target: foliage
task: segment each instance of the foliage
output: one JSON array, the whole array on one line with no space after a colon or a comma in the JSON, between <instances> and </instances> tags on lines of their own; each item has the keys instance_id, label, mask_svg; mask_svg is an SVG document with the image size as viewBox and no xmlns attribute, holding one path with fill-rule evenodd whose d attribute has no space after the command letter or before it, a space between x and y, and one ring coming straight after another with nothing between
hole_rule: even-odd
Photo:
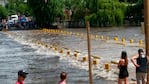
<instances>
[{"instance_id":1,"label":"foliage","mask_svg":"<svg viewBox=\"0 0 149 84\"><path fill-rule=\"evenodd\" d=\"M90 21L90 20L92 16L85 16L85 22Z\"/></svg>"},{"instance_id":2,"label":"foliage","mask_svg":"<svg viewBox=\"0 0 149 84\"><path fill-rule=\"evenodd\" d=\"M22 3L20 4L19 4L16 10L18 11L16 12L20 12L18 13L28 16L30 16L32 12L27 5L27 4Z\"/></svg>"},{"instance_id":3,"label":"foliage","mask_svg":"<svg viewBox=\"0 0 149 84\"><path fill-rule=\"evenodd\" d=\"M91 16L92 14L91 21L92 26L101 26L112 25L110 26L115 25L122 25L123 23L124 15L126 8L125 4L123 3L121 3L116 0L102 0L98 1L97 5L97 9L96 11L94 10L91 11Z\"/></svg>"},{"instance_id":4,"label":"foliage","mask_svg":"<svg viewBox=\"0 0 149 84\"><path fill-rule=\"evenodd\" d=\"M83 0L75 0L72 2L76 4L71 6L73 7L71 8L73 11L72 19L75 20L84 20L85 14L86 14L86 10L84 9L86 9L85 5L85 1Z\"/></svg>"},{"instance_id":5,"label":"foliage","mask_svg":"<svg viewBox=\"0 0 149 84\"><path fill-rule=\"evenodd\" d=\"M21 14L25 14L23 15L29 16L33 13L32 12L29 8L28 5L23 1L25 0L8 0L8 5L7 3L6 7L9 13L9 15L16 14L20 13Z\"/></svg>"},{"instance_id":6,"label":"foliage","mask_svg":"<svg viewBox=\"0 0 149 84\"><path fill-rule=\"evenodd\" d=\"M36 18L37 22L41 24L42 25L47 25L52 23L56 21L57 17L58 17L62 20L66 19L63 17L66 15L64 11L65 9L73 11L72 12L71 20L76 21L81 21L85 20L85 16L87 15L90 17L90 21L92 26L102 26L111 25L109 26L116 25L122 25L124 22L124 18L132 17L133 15L133 20L136 21L141 21L142 19L143 14L142 12L144 0L47 0L47 2L44 1L46 0L28 0L27 4L23 2L25 1L23 0L8 0L9 4L5 7L8 9L9 14L14 14L19 13L24 14L28 16L32 15Z\"/></svg>"},{"instance_id":7,"label":"foliage","mask_svg":"<svg viewBox=\"0 0 149 84\"><path fill-rule=\"evenodd\" d=\"M119 0L120 2L124 2L133 3L137 3L139 1L137 0Z\"/></svg>"},{"instance_id":8,"label":"foliage","mask_svg":"<svg viewBox=\"0 0 149 84\"><path fill-rule=\"evenodd\" d=\"M143 12L144 6L144 0L139 0L135 3L137 4L130 4L127 8L126 14L125 14L127 18L130 22L131 23L139 23L143 21L144 20L143 16L144 16Z\"/></svg>"},{"instance_id":9,"label":"foliage","mask_svg":"<svg viewBox=\"0 0 149 84\"><path fill-rule=\"evenodd\" d=\"M7 10L6 9L6 8L1 5L0 6L0 18L2 19L6 19L8 14Z\"/></svg>"},{"instance_id":10,"label":"foliage","mask_svg":"<svg viewBox=\"0 0 149 84\"><path fill-rule=\"evenodd\" d=\"M17 13L15 11L15 5L13 0L8 0L8 5L7 3L6 7L8 11L9 15Z\"/></svg>"},{"instance_id":11,"label":"foliage","mask_svg":"<svg viewBox=\"0 0 149 84\"><path fill-rule=\"evenodd\" d=\"M55 21L57 17L62 17L63 15L63 6L62 8L63 4L61 2L63 1L61 0L49 0L46 2L43 0L28 0L28 6L32 9L33 13L33 15L36 19L37 22L42 25L47 26Z\"/></svg>"}]
</instances>

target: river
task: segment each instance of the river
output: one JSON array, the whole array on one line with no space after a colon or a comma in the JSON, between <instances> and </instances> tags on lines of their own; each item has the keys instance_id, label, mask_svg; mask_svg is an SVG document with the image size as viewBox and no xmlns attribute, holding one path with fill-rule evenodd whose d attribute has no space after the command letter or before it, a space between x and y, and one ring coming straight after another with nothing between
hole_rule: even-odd
<instances>
[{"instance_id":1,"label":"river","mask_svg":"<svg viewBox=\"0 0 149 84\"><path fill-rule=\"evenodd\" d=\"M86 39L81 38L74 35L51 34L47 33L42 30L22 30L24 31L19 30L21 31L16 31L0 32L0 38L1 36L0 43L0 54L1 52L0 59L0 82L4 84L14 84L17 79L17 71L22 69L29 73L28 77L25 81L26 84L57 84L60 79L59 78L59 74L63 71L67 72L68 74L67 84L88 84L88 63L86 62L80 62L81 56L87 56L87 44ZM94 83L92 84L116 84L118 71L117 67L115 64L111 64L111 69L112 70L108 71L104 70L104 64L106 63L110 63L111 60L118 61L120 58L120 54L122 50L126 50L128 53L128 57L129 59L136 53L139 48L140 47L125 46L114 43L107 42L99 40L91 40L92 55L96 55L100 57L99 64L98 66L93 66L93 79ZM95 29L91 29L91 33L94 34L108 36L111 38L117 36L121 38L124 37L128 40L129 39L133 39L136 41L140 40L140 39L144 40L144 36L141 32L140 28L138 27L133 27L129 28L107 28ZM44 43L49 45L53 45L59 47L65 47L71 49L72 53L75 50L81 51L78 58L74 58L73 56L69 56L66 54L60 54L59 52L49 48L45 48L45 47L40 45L35 42L32 42L35 40L40 41ZM129 62L129 69L130 75L129 80L135 79L135 69L131 62L130 64ZM86 29L62 29L66 31L75 32L86 33Z\"/></svg>"}]
</instances>

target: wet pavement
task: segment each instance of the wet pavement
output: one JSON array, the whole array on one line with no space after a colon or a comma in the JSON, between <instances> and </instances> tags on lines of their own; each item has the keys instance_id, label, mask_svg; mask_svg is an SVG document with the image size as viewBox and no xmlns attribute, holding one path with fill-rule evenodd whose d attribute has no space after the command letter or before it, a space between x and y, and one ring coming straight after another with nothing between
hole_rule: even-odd
<instances>
[{"instance_id":1,"label":"wet pavement","mask_svg":"<svg viewBox=\"0 0 149 84\"><path fill-rule=\"evenodd\" d=\"M72 57L70 57L65 54L61 54L50 49L48 49L44 47L31 42L33 40L39 40L47 44L51 45L55 45L60 47L64 47L68 48L72 50L78 50L82 52L80 55L81 56L87 55L87 46L86 39L84 39L74 36L63 35L57 34L50 34L46 33L41 30L30 30L32 31L26 30L28 31L18 31L0 32L0 38L1 36L0 43L0 68L0 82L4 84L14 84L17 78L17 71L21 69L25 70L30 73L29 74L25 82L27 84L58 84L59 79L59 75L62 71L66 71L68 74L67 84L88 84L88 70L87 63L88 62L84 63L78 61ZM115 61L119 60L121 51L125 49L128 53L129 58L137 52L138 47L133 47L127 46L125 47L121 45L109 43L106 43L102 41L96 40L92 40L92 55L96 55L101 57L100 62L100 64L97 69L93 69L93 74L94 83L92 84L115 84L117 83L113 83L117 80L117 76L118 70L116 65L111 64L111 71L107 72L104 69L104 64L106 63L110 63L111 60L115 60ZM91 30L93 34L104 35L110 36L111 38L115 36L124 37L128 39L134 38L136 40L144 39L144 35L141 33L140 28L136 27L138 28L122 28L121 30L118 28L114 28L111 30L110 28L104 29L93 29ZM134 79L135 79L135 69L131 63L129 63L129 69L130 75L129 80ZM77 32L81 32L85 33L85 29L67 29L67 31ZM108 81L108 80L112 80L113 81ZM13 34L15 33L16 35Z\"/></svg>"}]
</instances>

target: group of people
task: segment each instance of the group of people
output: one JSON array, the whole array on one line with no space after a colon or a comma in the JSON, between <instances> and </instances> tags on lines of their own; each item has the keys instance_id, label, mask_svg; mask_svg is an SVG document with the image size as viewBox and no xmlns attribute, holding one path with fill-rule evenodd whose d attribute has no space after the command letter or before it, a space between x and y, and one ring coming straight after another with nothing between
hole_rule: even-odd
<instances>
[{"instance_id":1,"label":"group of people","mask_svg":"<svg viewBox=\"0 0 149 84\"><path fill-rule=\"evenodd\" d=\"M146 56L143 50L144 49L139 49L137 54L132 57L131 60L131 61L136 68L136 78L137 84L146 84L147 80L147 66L149 59L147 55ZM126 51L122 51L121 55L121 59L120 59L118 64L119 72L118 84L122 84L122 80L124 80L124 84L128 84L128 75L129 77L128 68L128 60L127 53Z\"/></svg>"},{"instance_id":2,"label":"group of people","mask_svg":"<svg viewBox=\"0 0 149 84\"><path fill-rule=\"evenodd\" d=\"M146 56L143 50L144 49L139 49L137 54L132 57L131 60L131 61L136 68L136 78L137 84L146 84L147 80L147 64L149 59L147 55ZM124 79L124 84L128 84L128 75L129 77L128 68L128 60L127 53L126 51L122 51L121 55L121 59L119 61L118 65L119 71L118 84L122 84L122 83ZM17 84L24 84L24 81L28 73L27 73L22 70L21 69L18 73L18 79L16 83ZM66 84L67 74L66 72L62 72L60 75L60 79L61 79L59 83L57 84Z\"/></svg>"},{"instance_id":3,"label":"group of people","mask_svg":"<svg viewBox=\"0 0 149 84\"><path fill-rule=\"evenodd\" d=\"M24 72L26 71L21 70L19 71L18 72L18 78L16 82L16 84L24 84L24 81L28 74L29 73ZM58 84L66 84L67 73L65 72L61 72L60 77L61 80L60 80Z\"/></svg>"}]
</instances>

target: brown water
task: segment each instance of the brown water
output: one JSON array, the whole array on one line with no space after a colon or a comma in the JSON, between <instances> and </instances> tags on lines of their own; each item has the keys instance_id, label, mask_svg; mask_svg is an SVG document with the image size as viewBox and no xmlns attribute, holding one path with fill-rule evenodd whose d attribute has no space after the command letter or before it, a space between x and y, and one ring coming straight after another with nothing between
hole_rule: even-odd
<instances>
[{"instance_id":1,"label":"brown water","mask_svg":"<svg viewBox=\"0 0 149 84\"><path fill-rule=\"evenodd\" d=\"M16 72L20 69L24 69L28 72L30 73L27 78L25 82L27 83L25 84L57 84L59 80L59 75L61 71L66 71L68 74L67 84L88 84L88 64L87 62L83 63L77 60L80 60L82 56L87 56L87 44L86 39L83 39L74 35L73 36L58 34L49 34L44 32L40 30L32 30L30 31L11 31L4 33L0 33L1 38L0 43L3 43L0 50L1 54L0 59L0 67L2 67L0 70L0 82L4 84L10 84L14 83L17 78ZM105 41L97 40L92 40L91 43L92 51L92 55L96 55L102 57L99 61L100 64L96 67L92 66L94 67L93 72L93 78L94 84L113 84L117 80L117 76L118 72L117 65L111 64L111 69L108 73L104 68L104 64L106 63L110 63L111 60L118 61L120 57L120 54L122 50L126 50L128 52L128 56L129 58L136 53L139 47L125 46L109 42L113 39L111 39L107 44ZM141 33L140 28L134 28L136 27L132 28L110 28L92 29L91 32L93 34L108 36L111 38L115 37L113 36L126 37L128 40L133 38L137 41L141 39L145 40L144 39L144 35ZM78 58L77 59L72 56L69 56L65 54L61 54L56 51L53 50L48 48L48 49L44 47L32 42L32 40L39 40L43 42L44 43L51 45L55 45L59 47L65 47L71 49L71 52L74 53L73 51L76 50L81 51ZM135 69L132 64L133 63L129 63L129 72L130 76L129 79L131 82L131 79L135 79ZM86 33L86 29L63 29L68 31Z\"/></svg>"}]
</instances>

